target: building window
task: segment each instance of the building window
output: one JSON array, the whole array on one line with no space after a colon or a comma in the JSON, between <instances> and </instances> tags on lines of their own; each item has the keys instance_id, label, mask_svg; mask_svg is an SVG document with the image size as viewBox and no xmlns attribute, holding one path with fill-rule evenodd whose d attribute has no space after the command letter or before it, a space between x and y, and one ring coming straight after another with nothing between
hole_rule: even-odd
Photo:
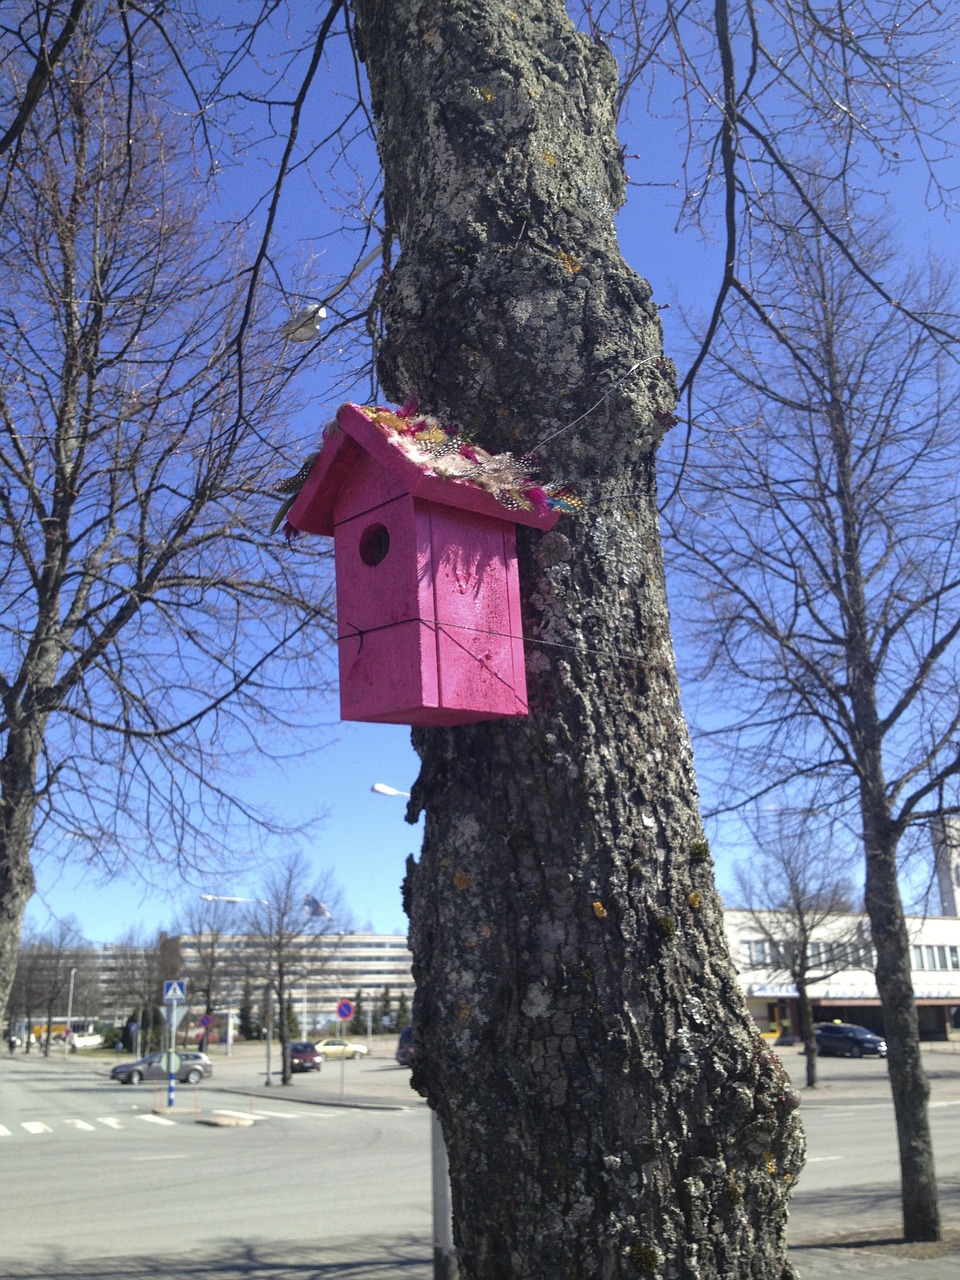
<instances>
[{"instance_id":1,"label":"building window","mask_svg":"<svg viewBox=\"0 0 960 1280\"><path fill-rule=\"evenodd\" d=\"M768 967L770 963L770 950L769 943L765 940L759 940L741 939L741 944L747 967L757 968Z\"/></svg>"},{"instance_id":2,"label":"building window","mask_svg":"<svg viewBox=\"0 0 960 1280\"><path fill-rule=\"evenodd\" d=\"M911 947L913 958L913 968L916 970L923 970L925 967L923 946L915 945Z\"/></svg>"}]
</instances>

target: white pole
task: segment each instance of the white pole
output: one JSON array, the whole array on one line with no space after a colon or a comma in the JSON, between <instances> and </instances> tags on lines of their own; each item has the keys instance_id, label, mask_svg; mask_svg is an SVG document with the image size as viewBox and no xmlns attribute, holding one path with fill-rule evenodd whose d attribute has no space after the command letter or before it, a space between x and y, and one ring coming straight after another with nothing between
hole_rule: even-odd
<instances>
[{"instance_id":1,"label":"white pole","mask_svg":"<svg viewBox=\"0 0 960 1280\"><path fill-rule=\"evenodd\" d=\"M72 1030L71 1026L75 976L77 971L76 967L72 967L70 971L68 994L67 1015L64 1039L64 1059L67 1056L70 1038L72 1034Z\"/></svg>"},{"instance_id":2,"label":"white pole","mask_svg":"<svg viewBox=\"0 0 960 1280\"><path fill-rule=\"evenodd\" d=\"M442 1130L436 1111L431 1108L431 1169L434 1265L434 1280L457 1280L458 1266L453 1246L452 1217L448 1160Z\"/></svg>"},{"instance_id":3,"label":"white pole","mask_svg":"<svg viewBox=\"0 0 960 1280\"><path fill-rule=\"evenodd\" d=\"M271 1069L272 1033L273 1029L272 1022L273 1010L272 991L268 983L265 989L266 1052L266 1076L265 1085L271 1086Z\"/></svg>"}]
</instances>

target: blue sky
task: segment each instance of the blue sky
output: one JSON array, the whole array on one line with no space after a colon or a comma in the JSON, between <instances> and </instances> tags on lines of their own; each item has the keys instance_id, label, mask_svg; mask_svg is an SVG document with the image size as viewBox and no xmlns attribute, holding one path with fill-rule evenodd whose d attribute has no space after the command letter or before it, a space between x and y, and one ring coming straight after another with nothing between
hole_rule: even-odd
<instances>
[{"instance_id":1,"label":"blue sky","mask_svg":"<svg viewBox=\"0 0 960 1280\"><path fill-rule=\"evenodd\" d=\"M309 832L301 838L269 842L268 853L281 858L295 846L307 855L319 879L328 869L339 886L354 927L382 933L406 932L399 888L407 855L419 850L420 829L404 822L405 800L372 794L370 785L379 780L407 792L419 768L407 727L336 723L336 706L331 706L331 726L324 736L325 746L283 766L284 782L279 782L273 769L264 769L261 779L264 789L275 790L273 805L288 822L309 822ZM263 865L259 863L247 876L187 886L171 871L165 889L148 888L134 878L103 884L91 876L46 864L39 868L37 892L28 909L28 919L42 929L55 917L75 915L85 936L92 942L112 942L132 928L148 931L171 926L178 906L206 889L234 896L254 896ZM256 777L249 784L257 790Z\"/></svg>"},{"instance_id":2,"label":"blue sky","mask_svg":"<svg viewBox=\"0 0 960 1280\"><path fill-rule=\"evenodd\" d=\"M268 794L274 806L288 821L308 824L305 834L296 841L274 840L267 855L281 857L295 844L308 856L319 878L328 872L338 884L353 926L387 933L406 929L399 888L407 855L418 851L421 831L404 823L405 800L372 794L371 785L379 780L407 792L419 766L405 727L339 723L335 694L324 712L330 727L302 745L305 755L287 763L282 772L266 768L248 784ZM633 186L619 223L624 257L653 284L655 300L663 307L666 353L677 356L682 345L681 312L706 308L720 272L718 243L675 232L677 191ZM254 894L262 866L226 883L185 886L172 872L161 888L147 888L135 877L104 884L79 869L64 869L50 861L38 867L38 890L28 909L27 922L43 929L56 917L75 916L85 936L93 942L113 941L133 927L147 932L172 925L178 905L203 888L239 896ZM332 280L341 261L349 271L349 251L337 246L335 203L312 192L315 207L304 206L302 192L282 233L306 262L319 255ZM892 207L909 251L923 253L929 246L954 255L955 230L942 215L927 212L922 189L907 173L893 187ZM631 174L678 175L683 151L672 124L643 117L636 103L633 122L622 131L628 154L640 156L627 162ZM340 372L332 358L326 375L319 371L312 405L291 424L291 431L309 442L344 398L366 399L365 388L329 391ZM742 854L735 825L729 824L718 842L716 829L710 833L718 859L718 881L722 891L728 882L733 859ZM316 207L316 235L310 224Z\"/></svg>"}]
</instances>

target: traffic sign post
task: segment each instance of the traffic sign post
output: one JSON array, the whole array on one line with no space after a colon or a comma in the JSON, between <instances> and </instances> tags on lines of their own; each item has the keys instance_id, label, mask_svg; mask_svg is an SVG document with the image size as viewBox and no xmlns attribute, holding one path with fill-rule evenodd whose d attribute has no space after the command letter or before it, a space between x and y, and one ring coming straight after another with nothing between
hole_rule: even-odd
<instances>
[{"instance_id":1,"label":"traffic sign post","mask_svg":"<svg viewBox=\"0 0 960 1280\"><path fill-rule=\"evenodd\" d=\"M354 1015L354 1003L348 999L341 999L336 1008L338 1023L338 1036L342 1038L343 1034L343 1023L351 1021ZM345 1090L345 1070L346 1052L342 1051L340 1057L340 1100L343 1101Z\"/></svg>"},{"instance_id":2,"label":"traffic sign post","mask_svg":"<svg viewBox=\"0 0 960 1280\"><path fill-rule=\"evenodd\" d=\"M181 1061L175 1051L176 1029L187 1010L185 1006L181 1014L178 1010L178 1005L186 1003L186 981L182 980L164 980L163 1002L170 1006L167 1020L170 1031L170 1043L164 1059L168 1077L168 1108L172 1108L175 1103L176 1077Z\"/></svg>"}]
</instances>

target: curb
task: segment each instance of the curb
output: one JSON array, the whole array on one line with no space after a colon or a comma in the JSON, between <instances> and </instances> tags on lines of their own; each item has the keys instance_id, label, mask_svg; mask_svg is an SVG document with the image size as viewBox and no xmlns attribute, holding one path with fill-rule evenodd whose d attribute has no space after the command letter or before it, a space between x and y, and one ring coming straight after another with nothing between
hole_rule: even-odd
<instances>
[{"instance_id":1,"label":"curb","mask_svg":"<svg viewBox=\"0 0 960 1280\"><path fill-rule=\"evenodd\" d=\"M297 1103L301 1105L379 1111L409 1111L417 1104L385 1103L357 1100L353 1101L348 1100L311 1098L284 1093L282 1101ZM219 1092L232 1095L257 1098L266 1101L278 1100L278 1095L261 1088L246 1088L217 1086ZM421 1104L426 1106L425 1100Z\"/></svg>"}]
</instances>

